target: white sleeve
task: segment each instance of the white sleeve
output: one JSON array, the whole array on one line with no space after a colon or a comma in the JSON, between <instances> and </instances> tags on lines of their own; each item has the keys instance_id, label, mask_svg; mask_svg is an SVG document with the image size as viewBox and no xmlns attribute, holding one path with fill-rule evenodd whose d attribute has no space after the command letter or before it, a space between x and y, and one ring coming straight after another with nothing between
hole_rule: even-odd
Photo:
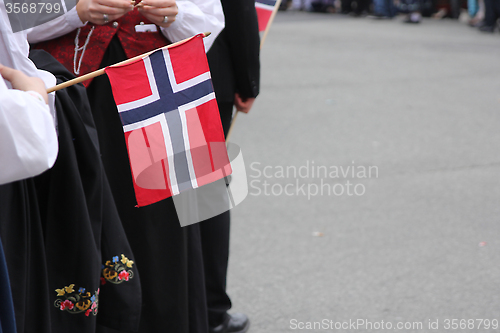
<instances>
[{"instance_id":1,"label":"white sleeve","mask_svg":"<svg viewBox=\"0 0 500 333\"><path fill-rule=\"evenodd\" d=\"M56 18L43 24L34 27L28 30L28 41L31 43L36 43L56 38L64 35L81 27L87 23L82 23L79 17L75 6L73 8L63 15Z\"/></svg>"},{"instance_id":2,"label":"white sleeve","mask_svg":"<svg viewBox=\"0 0 500 333\"><path fill-rule=\"evenodd\" d=\"M42 101L26 92L12 89L8 89L0 75L0 184L7 183L37 175L53 166L57 156L58 144L54 121L49 111L49 107Z\"/></svg>"},{"instance_id":3,"label":"white sleeve","mask_svg":"<svg viewBox=\"0 0 500 333\"><path fill-rule=\"evenodd\" d=\"M208 52L215 39L224 27L224 16L222 6L220 0L177 0L178 14L174 23L167 28L161 28L162 33L173 43L200 33L211 32L211 36L204 38L205 50Z\"/></svg>"}]
</instances>

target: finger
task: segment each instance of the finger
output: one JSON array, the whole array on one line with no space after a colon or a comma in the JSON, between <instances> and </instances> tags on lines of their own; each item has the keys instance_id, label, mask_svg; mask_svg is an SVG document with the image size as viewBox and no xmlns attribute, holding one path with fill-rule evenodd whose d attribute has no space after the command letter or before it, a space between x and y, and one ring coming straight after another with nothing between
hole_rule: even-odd
<instances>
[{"instance_id":1,"label":"finger","mask_svg":"<svg viewBox=\"0 0 500 333\"><path fill-rule=\"evenodd\" d=\"M166 15L157 15L139 10L143 16L147 18L150 21L160 26L165 27L165 28L169 26L175 21L176 17L171 15L166 17L168 18L168 19L166 23L164 23L164 19Z\"/></svg>"},{"instance_id":2,"label":"finger","mask_svg":"<svg viewBox=\"0 0 500 333\"><path fill-rule=\"evenodd\" d=\"M134 8L131 4L129 4L130 6L126 8L122 8L114 7L98 4L92 8L91 11L91 15L99 15L102 17L103 14L107 14L108 16L113 15L123 15L130 11Z\"/></svg>"},{"instance_id":3,"label":"finger","mask_svg":"<svg viewBox=\"0 0 500 333\"><path fill-rule=\"evenodd\" d=\"M153 22L158 23L163 23L165 16L169 19L168 20L167 22L171 23L172 22L175 20L175 16L171 15L164 15L151 12L142 12L143 15L147 16L147 18Z\"/></svg>"},{"instance_id":4,"label":"finger","mask_svg":"<svg viewBox=\"0 0 500 333\"><path fill-rule=\"evenodd\" d=\"M234 104L237 110L246 113L248 113L252 107L255 98L251 98L241 97L240 93L235 93L234 102Z\"/></svg>"},{"instance_id":5,"label":"finger","mask_svg":"<svg viewBox=\"0 0 500 333\"><path fill-rule=\"evenodd\" d=\"M237 93L235 93L234 99L234 103L236 106L240 106L242 104L242 100L241 96Z\"/></svg>"},{"instance_id":6,"label":"finger","mask_svg":"<svg viewBox=\"0 0 500 333\"><path fill-rule=\"evenodd\" d=\"M13 84L20 78L25 77L24 73L21 72L17 70L10 68L11 67L2 66L1 70L0 68L0 73L2 74L3 78L9 81Z\"/></svg>"},{"instance_id":7,"label":"finger","mask_svg":"<svg viewBox=\"0 0 500 333\"><path fill-rule=\"evenodd\" d=\"M32 90L36 91L42 94L45 90L45 86L44 82L40 79L27 76L23 72L4 66L1 71L3 78L9 81L14 89L23 90L23 91Z\"/></svg>"},{"instance_id":8,"label":"finger","mask_svg":"<svg viewBox=\"0 0 500 333\"><path fill-rule=\"evenodd\" d=\"M153 14L154 15L164 17L164 16L175 17L178 13L178 9L173 7L164 8L151 6L149 5L146 5L138 7L140 12Z\"/></svg>"},{"instance_id":9,"label":"finger","mask_svg":"<svg viewBox=\"0 0 500 333\"><path fill-rule=\"evenodd\" d=\"M158 7L158 8L177 7L176 2L173 0L144 0L140 2L139 5L146 6Z\"/></svg>"},{"instance_id":10,"label":"finger","mask_svg":"<svg viewBox=\"0 0 500 333\"><path fill-rule=\"evenodd\" d=\"M133 6L129 0L99 0L95 5L107 7L127 10L131 8L133 9ZM107 13L110 14L114 14L112 13Z\"/></svg>"},{"instance_id":11,"label":"finger","mask_svg":"<svg viewBox=\"0 0 500 333\"><path fill-rule=\"evenodd\" d=\"M109 7L100 7L100 9L89 12L89 16L88 20L93 23L96 24L101 25L117 20L128 12L120 9L118 11L115 7L114 9ZM105 20L105 15L107 15L107 20Z\"/></svg>"},{"instance_id":12,"label":"finger","mask_svg":"<svg viewBox=\"0 0 500 333\"><path fill-rule=\"evenodd\" d=\"M98 12L100 13L92 13L90 19L91 22L96 24L100 24L100 25L108 23L116 20L123 16L125 14L105 14L108 15L108 19L109 20L105 21L104 16L105 13Z\"/></svg>"}]
</instances>

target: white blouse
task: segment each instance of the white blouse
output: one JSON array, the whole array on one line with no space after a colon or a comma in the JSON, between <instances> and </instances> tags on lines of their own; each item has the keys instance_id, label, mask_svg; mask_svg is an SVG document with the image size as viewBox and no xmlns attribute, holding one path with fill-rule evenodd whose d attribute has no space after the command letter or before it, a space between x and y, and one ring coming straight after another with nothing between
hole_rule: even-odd
<instances>
[{"instance_id":1,"label":"white blouse","mask_svg":"<svg viewBox=\"0 0 500 333\"><path fill-rule=\"evenodd\" d=\"M42 101L29 93L18 90L10 89L10 83L0 76L0 185L39 174L51 167L56 160L58 149L58 144L54 118L54 95L49 96L51 108ZM20 70L30 76L41 77L48 88L56 84L55 77L47 72L37 70L33 63L28 59L29 46L26 37L26 32L12 33L3 0L0 0L0 64Z\"/></svg>"}]
</instances>

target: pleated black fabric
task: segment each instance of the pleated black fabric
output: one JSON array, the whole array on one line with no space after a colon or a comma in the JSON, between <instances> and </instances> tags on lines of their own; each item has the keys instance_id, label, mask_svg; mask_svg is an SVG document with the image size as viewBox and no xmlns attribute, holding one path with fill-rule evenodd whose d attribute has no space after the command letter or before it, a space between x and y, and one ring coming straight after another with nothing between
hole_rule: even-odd
<instances>
[{"instance_id":1,"label":"pleated black fabric","mask_svg":"<svg viewBox=\"0 0 500 333\"><path fill-rule=\"evenodd\" d=\"M94 79L87 90L98 132L103 162L123 225L137 260L137 266L141 276L143 299L143 305L139 332L202 333L208 332L206 301L204 289L203 261L201 255L201 248L198 225L181 228L177 216L172 198L145 207L137 208L122 125L112 95L108 78L104 75ZM118 39L114 38L110 44L102 62L101 68L127 59Z\"/></svg>"},{"instance_id":2,"label":"pleated black fabric","mask_svg":"<svg viewBox=\"0 0 500 333\"><path fill-rule=\"evenodd\" d=\"M97 145L87 128L92 128L92 122L88 112L78 112L85 108L84 95L80 90L81 86L73 86L57 94L56 104L58 128L59 152L56 162L52 169L35 178L39 201L41 219L44 231L44 239L49 281L50 316L53 332L65 331L88 332L95 330L96 322L96 312L86 305L91 301L91 308L99 296L101 265L101 256L100 245L101 239L102 171L99 167L99 157ZM53 64L47 62L45 57L39 58L40 52L35 50L31 57L40 69L46 69L58 76ZM79 300L77 296L82 297L81 311L75 314ZM90 296L84 299L81 295Z\"/></svg>"},{"instance_id":3,"label":"pleated black fabric","mask_svg":"<svg viewBox=\"0 0 500 333\"><path fill-rule=\"evenodd\" d=\"M47 333L51 332L50 314L53 310L53 304L49 297L47 264L46 260L42 227L38 208L36 192L33 179L28 179L6 184L0 186L0 235L4 248L12 292L17 330L19 333L26 332L34 332Z\"/></svg>"},{"instance_id":4,"label":"pleated black fabric","mask_svg":"<svg viewBox=\"0 0 500 333\"><path fill-rule=\"evenodd\" d=\"M77 314L59 309L51 314L53 332L94 332L96 322L116 329L137 330L140 316L141 293L139 276L134 262L135 260L118 215L101 161L97 135L85 88L81 85L75 85L57 92L56 104L59 139L59 154L54 168L35 178L40 204L41 216L45 231L45 243L51 292L74 283L74 290L84 295L90 296L91 307ZM29 55L37 66L54 74L60 83L74 77L50 55L43 51L35 50ZM83 301L80 308L84 308L90 303ZM57 298L63 300L67 293ZM122 272L120 280L118 272Z\"/></svg>"},{"instance_id":5,"label":"pleated black fabric","mask_svg":"<svg viewBox=\"0 0 500 333\"><path fill-rule=\"evenodd\" d=\"M0 243L0 298L3 302L0 302L0 333L16 333L15 316L13 304L12 295L6 262L2 244Z\"/></svg>"},{"instance_id":6,"label":"pleated black fabric","mask_svg":"<svg viewBox=\"0 0 500 333\"><path fill-rule=\"evenodd\" d=\"M114 204L100 159L97 136L84 86L77 85L60 91L56 95L56 105L58 125L59 153L54 167L37 177L1 186L0 232L4 246L12 287L18 332L95 332L97 319L104 325L116 328L131 330L137 329L140 313L140 280L133 263L135 259L131 251ZM31 58L38 67L53 73L60 83L71 78L71 74L45 51L32 51ZM103 275L103 268L107 268L108 275Z\"/></svg>"}]
</instances>

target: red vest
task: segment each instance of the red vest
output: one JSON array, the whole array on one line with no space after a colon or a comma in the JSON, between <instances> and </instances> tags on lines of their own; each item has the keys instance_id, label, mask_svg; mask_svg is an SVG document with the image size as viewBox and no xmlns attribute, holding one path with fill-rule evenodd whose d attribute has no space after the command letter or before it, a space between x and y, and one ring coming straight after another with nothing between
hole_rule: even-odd
<instances>
[{"instance_id":1,"label":"red vest","mask_svg":"<svg viewBox=\"0 0 500 333\"><path fill-rule=\"evenodd\" d=\"M116 34L128 58L131 58L171 43L161 32L159 26L157 32L136 32L134 27L142 22L147 25L152 23L145 19L136 9L117 20L101 26L89 23L81 29L79 37L78 47L82 47L85 43L89 33L94 26L95 28L91 35L82 60L79 74L74 73L75 38L77 34L77 30L55 39L33 45L32 48L42 49L46 50L60 62L72 73L79 76L98 70L109 43ZM81 51L77 55L76 64L77 69L81 55ZM85 87L90 84L91 80L84 81Z\"/></svg>"}]
</instances>

